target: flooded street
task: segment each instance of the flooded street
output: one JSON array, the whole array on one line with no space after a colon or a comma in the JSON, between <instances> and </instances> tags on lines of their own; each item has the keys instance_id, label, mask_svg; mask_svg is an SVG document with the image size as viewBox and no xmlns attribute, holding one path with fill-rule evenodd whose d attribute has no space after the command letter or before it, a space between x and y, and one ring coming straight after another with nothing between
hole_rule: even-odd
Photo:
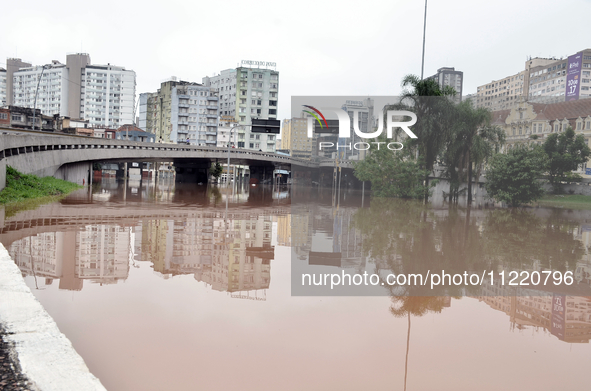
<instances>
[{"instance_id":1,"label":"flooded street","mask_svg":"<svg viewBox=\"0 0 591 391\"><path fill-rule=\"evenodd\" d=\"M398 200L374 199L346 189L337 195L329 189L277 187L216 187L177 183L165 178L159 182L127 182L108 180L72 194L60 202L5 218L0 239L24 275L27 284L100 381L110 390L374 390L586 390L591 382L591 257L591 211L535 208L517 211L501 209L449 207L438 201L429 206ZM379 285L367 290L334 292L302 289L294 271L372 273L380 271L421 273L438 268L451 272L493 270L513 270L570 272L574 283L568 286L499 286L498 282L470 288L438 287L430 295L410 289L406 295ZM553 305L558 297L565 306L558 318Z\"/></svg>"}]
</instances>

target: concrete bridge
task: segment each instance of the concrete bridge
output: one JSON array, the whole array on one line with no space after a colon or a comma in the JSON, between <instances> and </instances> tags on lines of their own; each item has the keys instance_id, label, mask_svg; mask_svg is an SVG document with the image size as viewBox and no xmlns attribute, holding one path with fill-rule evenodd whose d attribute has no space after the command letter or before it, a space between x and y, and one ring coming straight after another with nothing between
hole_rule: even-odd
<instances>
[{"instance_id":1,"label":"concrete bridge","mask_svg":"<svg viewBox=\"0 0 591 391\"><path fill-rule=\"evenodd\" d=\"M83 136L0 128L0 190L5 187L6 177L6 166L8 165L23 173L36 175L42 177L50 176L82 184L83 180L89 181L93 162L132 162L174 162L176 166L185 168L185 174L200 178L199 182L206 178L212 162L227 162L228 151L224 148L193 146L189 145L148 143L87 137ZM240 149L230 149L230 163L250 166L251 177L263 180L271 178L274 168L289 170L296 167L306 170L318 168L324 165L330 166L334 163L321 164L271 153Z\"/></svg>"}]
</instances>

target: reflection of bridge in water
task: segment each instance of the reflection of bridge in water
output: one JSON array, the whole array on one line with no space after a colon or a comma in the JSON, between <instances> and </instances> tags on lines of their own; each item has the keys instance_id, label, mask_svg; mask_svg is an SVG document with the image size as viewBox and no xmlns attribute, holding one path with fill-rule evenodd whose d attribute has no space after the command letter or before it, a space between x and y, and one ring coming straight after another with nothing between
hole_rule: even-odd
<instances>
[{"instance_id":1,"label":"reflection of bridge in water","mask_svg":"<svg viewBox=\"0 0 591 391\"><path fill-rule=\"evenodd\" d=\"M124 207L113 202L100 204L71 203L72 197L63 202L44 206L34 211L26 211L6 220L0 230L0 239L24 275L34 276L37 284L51 284L59 278L59 289L82 290L84 280L102 284L112 284L129 277L131 268L140 266L141 262L149 262L154 270L165 279L179 275L192 274L197 281L201 281L214 290L231 292L234 297L262 300L270 283L270 261L274 258L273 225L289 213L289 205L275 203L267 206L253 207L238 203L230 204L227 210L222 207L179 207L178 203L166 206L133 202L127 202ZM85 197L78 193L78 202Z\"/></svg>"}]
</instances>

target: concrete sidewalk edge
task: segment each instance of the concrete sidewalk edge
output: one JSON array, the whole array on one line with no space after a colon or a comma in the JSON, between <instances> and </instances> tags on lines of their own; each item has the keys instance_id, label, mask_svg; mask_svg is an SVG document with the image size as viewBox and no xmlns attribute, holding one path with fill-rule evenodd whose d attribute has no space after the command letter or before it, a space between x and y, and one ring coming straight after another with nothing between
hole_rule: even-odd
<instances>
[{"instance_id":1,"label":"concrete sidewalk edge","mask_svg":"<svg viewBox=\"0 0 591 391\"><path fill-rule=\"evenodd\" d=\"M99 380L91 373L81 357L75 350L70 342L60 331L55 322L38 301L24 281L20 271L2 244L0 244L0 321L8 334L4 336L14 344L19 363L23 374L41 391L102 391L106 390Z\"/></svg>"}]
</instances>

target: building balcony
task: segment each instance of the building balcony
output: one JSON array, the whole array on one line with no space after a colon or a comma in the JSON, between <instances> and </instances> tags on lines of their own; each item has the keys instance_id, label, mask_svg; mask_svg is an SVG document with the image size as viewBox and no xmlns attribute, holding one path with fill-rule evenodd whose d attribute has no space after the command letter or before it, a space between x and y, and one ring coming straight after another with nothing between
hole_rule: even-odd
<instances>
[{"instance_id":1,"label":"building balcony","mask_svg":"<svg viewBox=\"0 0 591 391\"><path fill-rule=\"evenodd\" d=\"M208 113L204 115L207 117L205 118L214 118L214 119L218 117L217 112L216 114Z\"/></svg>"},{"instance_id":2,"label":"building balcony","mask_svg":"<svg viewBox=\"0 0 591 391\"><path fill-rule=\"evenodd\" d=\"M189 104L187 103L180 103L179 102L178 107L183 108L189 108Z\"/></svg>"},{"instance_id":3,"label":"building balcony","mask_svg":"<svg viewBox=\"0 0 591 391\"><path fill-rule=\"evenodd\" d=\"M208 96L207 99L209 101L218 101L218 97L216 96Z\"/></svg>"},{"instance_id":4,"label":"building balcony","mask_svg":"<svg viewBox=\"0 0 591 391\"><path fill-rule=\"evenodd\" d=\"M178 115L180 117L188 117L189 115L189 113L187 112L179 112Z\"/></svg>"},{"instance_id":5,"label":"building balcony","mask_svg":"<svg viewBox=\"0 0 591 391\"><path fill-rule=\"evenodd\" d=\"M217 124L213 123L206 123L206 126L209 127L213 127L217 128Z\"/></svg>"},{"instance_id":6,"label":"building balcony","mask_svg":"<svg viewBox=\"0 0 591 391\"><path fill-rule=\"evenodd\" d=\"M179 94L177 95L179 99L190 99L190 96L186 94Z\"/></svg>"},{"instance_id":7,"label":"building balcony","mask_svg":"<svg viewBox=\"0 0 591 391\"><path fill-rule=\"evenodd\" d=\"M217 134L218 133L214 130L206 130L205 133L207 135L212 135L216 136Z\"/></svg>"},{"instance_id":8,"label":"building balcony","mask_svg":"<svg viewBox=\"0 0 591 391\"><path fill-rule=\"evenodd\" d=\"M214 145L215 146L217 142L216 140L206 140L206 144Z\"/></svg>"}]
</instances>

